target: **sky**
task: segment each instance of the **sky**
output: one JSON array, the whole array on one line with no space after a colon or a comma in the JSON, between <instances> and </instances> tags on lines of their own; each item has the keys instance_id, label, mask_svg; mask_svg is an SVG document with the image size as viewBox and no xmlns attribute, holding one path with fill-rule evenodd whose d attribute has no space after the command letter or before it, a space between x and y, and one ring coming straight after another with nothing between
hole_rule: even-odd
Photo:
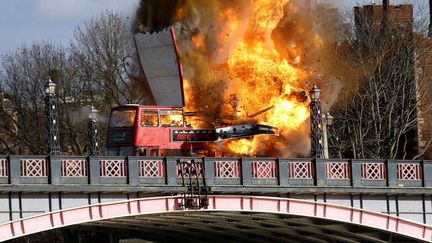
<instances>
[{"instance_id":1,"label":"sky","mask_svg":"<svg viewBox=\"0 0 432 243\"><path fill-rule=\"evenodd\" d=\"M119 13L123 16L132 19L140 0L0 0L0 55L13 51L23 45L30 45L35 42L47 41L61 45L68 46L73 36L75 28L83 25L84 21L96 16L108 9ZM356 5L370 4L371 0L319 0L317 1L335 4L341 9L349 9ZM417 6L427 6L427 0L394 0L390 2L395 4L408 2L413 3ZM381 0L376 0L375 3L381 3Z\"/></svg>"},{"instance_id":2,"label":"sky","mask_svg":"<svg viewBox=\"0 0 432 243\"><path fill-rule=\"evenodd\" d=\"M70 41L73 37L74 31L77 26L83 25L84 21L100 15L105 10L113 10L119 13L123 16L133 18L136 9L140 0L0 0L0 54L4 54L17 48L23 45L30 45L35 42L48 41L56 44L69 45Z\"/></svg>"}]
</instances>

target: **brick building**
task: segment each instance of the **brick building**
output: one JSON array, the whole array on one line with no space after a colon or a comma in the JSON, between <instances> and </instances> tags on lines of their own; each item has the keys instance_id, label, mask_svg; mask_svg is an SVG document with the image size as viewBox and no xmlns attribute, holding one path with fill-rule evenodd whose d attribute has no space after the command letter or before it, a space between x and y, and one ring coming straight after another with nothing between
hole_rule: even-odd
<instances>
[{"instance_id":1,"label":"brick building","mask_svg":"<svg viewBox=\"0 0 432 243\"><path fill-rule=\"evenodd\" d=\"M424 157L426 159L432 159L432 39L428 36L424 41L424 53L420 59L416 64L416 82L419 88L418 96L418 136L419 146L420 152L425 150Z\"/></svg>"},{"instance_id":2,"label":"brick building","mask_svg":"<svg viewBox=\"0 0 432 243\"><path fill-rule=\"evenodd\" d=\"M390 5L388 0L387 1L383 1L383 5L372 4L354 8L355 20L356 25L358 26L362 24L366 21L372 26L374 34L378 34L381 30L386 24L386 20L387 18L387 23L391 23L392 26L400 28L412 32L413 28L413 5L409 4L394 5Z\"/></svg>"}]
</instances>

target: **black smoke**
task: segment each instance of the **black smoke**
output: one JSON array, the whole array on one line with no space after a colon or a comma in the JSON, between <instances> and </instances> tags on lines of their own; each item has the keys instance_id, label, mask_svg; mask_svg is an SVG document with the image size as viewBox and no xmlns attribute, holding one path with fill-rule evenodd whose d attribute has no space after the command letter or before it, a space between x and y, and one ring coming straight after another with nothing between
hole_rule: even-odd
<instances>
[{"instance_id":1,"label":"black smoke","mask_svg":"<svg viewBox=\"0 0 432 243\"><path fill-rule=\"evenodd\" d=\"M173 24L179 16L179 11L185 4L187 0L141 0L140 5L137 11L134 27L135 31L147 32L156 32L165 28Z\"/></svg>"}]
</instances>

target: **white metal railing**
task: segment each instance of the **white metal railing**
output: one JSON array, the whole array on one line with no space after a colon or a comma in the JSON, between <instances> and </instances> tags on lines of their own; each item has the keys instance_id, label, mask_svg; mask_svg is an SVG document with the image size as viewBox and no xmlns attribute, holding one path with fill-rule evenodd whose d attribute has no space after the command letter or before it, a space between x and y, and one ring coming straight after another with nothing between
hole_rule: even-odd
<instances>
[{"instance_id":1,"label":"white metal railing","mask_svg":"<svg viewBox=\"0 0 432 243\"><path fill-rule=\"evenodd\" d=\"M254 178L258 178L262 179L269 178L277 178L277 166L275 161L254 161L251 163L251 167L252 177Z\"/></svg>"},{"instance_id":2,"label":"white metal railing","mask_svg":"<svg viewBox=\"0 0 432 243\"><path fill-rule=\"evenodd\" d=\"M26 177L47 177L48 175L47 160L45 159L22 159L20 160L21 168L21 176Z\"/></svg>"},{"instance_id":3,"label":"white metal railing","mask_svg":"<svg viewBox=\"0 0 432 243\"><path fill-rule=\"evenodd\" d=\"M215 170L215 177L218 178L240 178L240 162L238 161L216 161L214 162Z\"/></svg>"},{"instance_id":4,"label":"white metal railing","mask_svg":"<svg viewBox=\"0 0 432 243\"><path fill-rule=\"evenodd\" d=\"M100 176L103 177L126 177L126 164L125 160L100 160Z\"/></svg>"},{"instance_id":5,"label":"white metal railing","mask_svg":"<svg viewBox=\"0 0 432 243\"><path fill-rule=\"evenodd\" d=\"M0 177L8 177L8 160L4 159L1 159L0 162Z\"/></svg>"},{"instance_id":6,"label":"white metal railing","mask_svg":"<svg viewBox=\"0 0 432 243\"><path fill-rule=\"evenodd\" d=\"M421 164L405 163L398 163L397 166L397 179L400 180L413 180L417 181L418 180L422 180L422 173Z\"/></svg>"},{"instance_id":7,"label":"white metal railing","mask_svg":"<svg viewBox=\"0 0 432 243\"><path fill-rule=\"evenodd\" d=\"M385 180L386 178L386 168L385 163L378 162L376 163L371 162L367 163L361 163L361 178L365 180Z\"/></svg>"},{"instance_id":8,"label":"white metal railing","mask_svg":"<svg viewBox=\"0 0 432 243\"><path fill-rule=\"evenodd\" d=\"M140 177L151 178L159 178L164 177L165 172L164 161L162 160L140 160L138 161L139 165L139 175Z\"/></svg>"},{"instance_id":9,"label":"white metal railing","mask_svg":"<svg viewBox=\"0 0 432 243\"><path fill-rule=\"evenodd\" d=\"M325 163L326 171L326 179L350 179L350 170L349 163L347 162L327 162Z\"/></svg>"},{"instance_id":10,"label":"white metal railing","mask_svg":"<svg viewBox=\"0 0 432 243\"><path fill-rule=\"evenodd\" d=\"M313 166L312 162L288 162L289 170L289 177L292 179L313 179Z\"/></svg>"},{"instance_id":11,"label":"white metal railing","mask_svg":"<svg viewBox=\"0 0 432 243\"><path fill-rule=\"evenodd\" d=\"M61 163L61 172L62 177L87 177L88 175L87 162L84 158L79 160L62 160Z\"/></svg>"}]
</instances>

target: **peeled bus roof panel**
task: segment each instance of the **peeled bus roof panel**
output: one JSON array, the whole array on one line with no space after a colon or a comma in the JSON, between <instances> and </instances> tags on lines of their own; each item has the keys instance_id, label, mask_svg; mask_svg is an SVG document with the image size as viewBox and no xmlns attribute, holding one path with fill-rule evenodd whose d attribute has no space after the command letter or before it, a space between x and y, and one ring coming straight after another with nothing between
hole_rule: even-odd
<instances>
[{"instance_id":1,"label":"peeled bus roof panel","mask_svg":"<svg viewBox=\"0 0 432 243\"><path fill-rule=\"evenodd\" d=\"M140 33L135 34L135 40L137 51L142 69L157 105L160 106L184 107L183 89L182 84L183 83L180 62L178 56L175 37L172 29L166 29L161 31L153 33Z\"/></svg>"}]
</instances>

